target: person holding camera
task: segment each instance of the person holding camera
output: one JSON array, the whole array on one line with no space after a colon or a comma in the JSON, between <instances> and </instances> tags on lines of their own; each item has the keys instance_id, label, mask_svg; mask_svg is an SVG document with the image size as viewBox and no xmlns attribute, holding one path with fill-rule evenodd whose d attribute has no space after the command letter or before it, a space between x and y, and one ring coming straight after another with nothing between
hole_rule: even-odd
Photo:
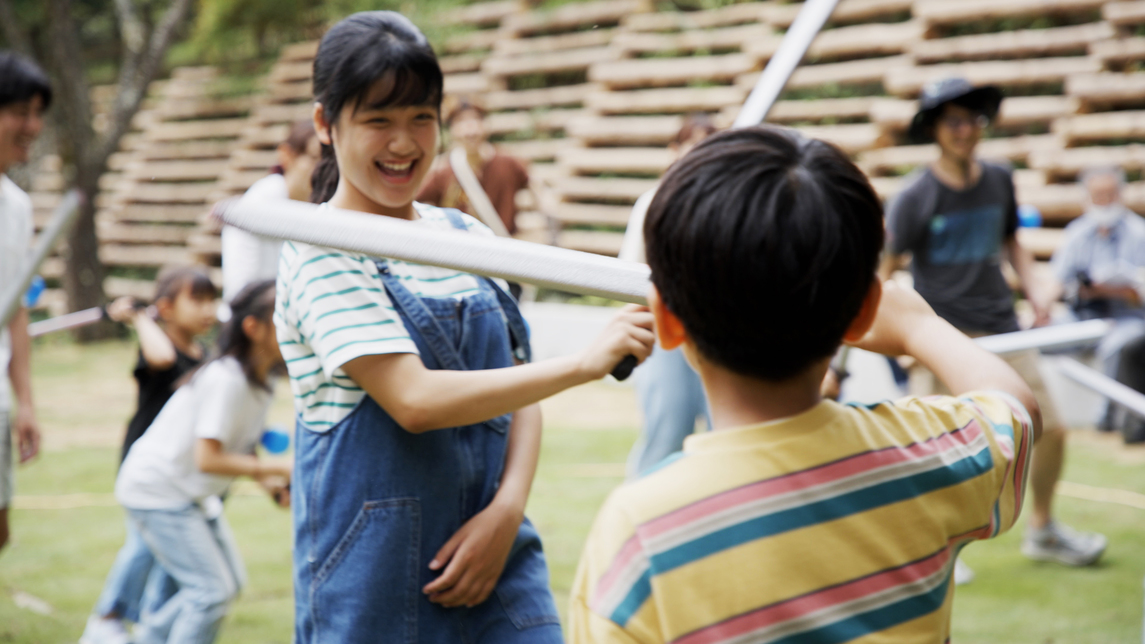
<instances>
[{"instance_id":1,"label":"person holding camera","mask_svg":"<svg viewBox=\"0 0 1145 644\"><path fill-rule=\"evenodd\" d=\"M1114 325L1098 345L1096 355L1106 376L1118 378L1125 347L1145 336L1145 222L1122 203L1121 194L1126 175L1119 166L1091 168L1082 174L1081 180L1087 191L1086 212L1067 226L1062 244L1052 257L1053 272L1058 281L1058 295L1063 297L1078 320L1101 318L1113 319ZM1110 403L1099 427L1107 431L1124 430L1133 421L1120 406ZM1127 363L1123 366L1131 370L1145 367Z\"/></svg>"}]
</instances>

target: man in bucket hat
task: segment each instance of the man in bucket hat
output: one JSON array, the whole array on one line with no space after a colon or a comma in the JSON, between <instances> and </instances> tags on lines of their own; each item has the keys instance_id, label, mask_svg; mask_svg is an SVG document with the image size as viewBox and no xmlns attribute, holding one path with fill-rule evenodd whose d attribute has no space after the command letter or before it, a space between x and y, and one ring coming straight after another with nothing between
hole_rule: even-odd
<instances>
[{"instance_id":1,"label":"man in bucket hat","mask_svg":"<svg viewBox=\"0 0 1145 644\"><path fill-rule=\"evenodd\" d=\"M908 133L915 143L937 142L939 158L907 179L907 187L894 199L887 212L888 251L883 273L887 275L909 252L915 288L941 316L968 334L978 336L1019 330L1010 289L1002 273L1002 261L1010 262L1036 315L1038 325L1048 322L1052 293L1035 279L1033 255L1021 247L1016 236L1018 220L1014 187L1010 167L978 160L975 151L984 129L996 117L1003 97L998 87L975 87L962 78L948 78L925 86ZM1044 432L1034 451L1030 481L1034 501L1021 551L1030 558L1075 566L1093 564L1102 555L1108 543L1104 535L1078 532L1053 520L1052 503L1064 456L1065 428L1042 379L1036 350L1006 357L1029 384L1042 408ZM911 394L924 395L940 392L936 379L919 365L911 369ZM961 565L955 581L968 582L973 573Z\"/></svg>"}]
</instances>

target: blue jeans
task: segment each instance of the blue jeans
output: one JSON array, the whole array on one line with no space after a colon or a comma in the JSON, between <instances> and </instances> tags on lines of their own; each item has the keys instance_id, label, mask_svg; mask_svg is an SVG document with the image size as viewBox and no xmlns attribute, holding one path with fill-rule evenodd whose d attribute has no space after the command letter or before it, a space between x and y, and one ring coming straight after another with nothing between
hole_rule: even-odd
<instances>
[{"instance_id":1,"label":"blue jeans","mask_svg":"<svg viewBox=\"0 0 1145 644\"><path fill-rule=\"evenodd\" d=\"M137 623L141 621L141 615L158 610L177 590L174 581L155 561L131 519L126 520L126 538L109 573L94 612L101 617L114 616Z\"/></svg>"},{"instance_id":2,"label":"blue jeans","mask_svg":"<svg viewBox=\"0 0 1145 644\"><path fill-rule=\"evenodd\" d=\"M245 571L231 532L224 516L209 518L197 504L177 510L128 510L143 540L158 563L171 575L178 587L177 591L159 610L144 615L136 630L134 640L135 644L206 644L214 642L229 605L245 582Z\"/></svg>"},{"instance_id":3,"label":"blue jeans","mask_svg":"<svg viewBox=\"0 0 1145 644\"><path fill-rule=\"evenodd\" d=\"M694 432L697 418L703 416L710 423L707 401L700 378L687 362L681 350L666 351L657 347L646 361L635 372L638 400L643 412L644 424L639 438L628 457L627 472L630 479L644 474L673 454L681 451L685 438Z\"/></svg>"}]
</instances>

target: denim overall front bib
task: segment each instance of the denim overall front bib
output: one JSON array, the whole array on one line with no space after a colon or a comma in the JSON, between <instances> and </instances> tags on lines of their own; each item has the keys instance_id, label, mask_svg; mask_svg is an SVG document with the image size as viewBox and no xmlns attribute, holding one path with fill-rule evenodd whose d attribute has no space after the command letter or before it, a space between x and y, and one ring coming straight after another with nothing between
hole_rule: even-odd
<instances>
[{"instance_id":1,"label":"denim overall front bib","mask_svg":"<svg viewBox=\"0 0 1145 644\"><path fill-rule=\"evenodd\" d=\"M428 600L421 589L440 574L427 568L432 557L462 525L490 503L498 487L505 462L510 414L478 424L413 434L403 429L367 394L349 415L329 430L315 431L298 418L294 483L294 571L297 644L416 643L559 643L562 638L539 537L529 520L523 521L497 586L487 600L474 608L445 608ZM383 260L377 262L379 277L428 369L475 370L513 366L512 339L521 358L529 358L527 328L514 301L489 279L479 278L480 292L461 298L419 298L405 288ZM466 229L457 211L446 210L456 228Z\"/></svg>"}]
</instances>

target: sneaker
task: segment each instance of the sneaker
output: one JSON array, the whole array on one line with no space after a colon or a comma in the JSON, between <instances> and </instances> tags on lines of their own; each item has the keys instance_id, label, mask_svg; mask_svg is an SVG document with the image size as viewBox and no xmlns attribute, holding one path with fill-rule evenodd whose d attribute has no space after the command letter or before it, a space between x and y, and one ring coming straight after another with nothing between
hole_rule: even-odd
<instances>
[{"instance_id":1,"label":"sneaker","mask_svg":"<svg viewBox=\"0 0 1145 644\"><path fill-rule=\"evenodd\" d=\"M973 581L975 577L975 574L973 570L958 557L955 562L954 571L954 582L956 586L966 585Z\"/></svg>"},{"instance_id":2,"label":"sneaker","mask_svg":"<svg viewBox=\"0 0 1145 644\"><path fill-rule=\"evenodd\" d=\"M84 632L80 639L78 644L131 644L130 636L122 621L118 619L106 618L95 615L90 615L87 621Z\"/></svg>"},{"instance_id":3,"label":"sneaker","mask_svg":"<svg viewBox=\"0 0 1145 644\"><path fill-rule=\"evenodd\" d=\"M1078 531L1051 520L1045 527L1035 530L1027 529L1021 548L1023 554L1033 560L1054 562L1069 566L1086 566L1095 563L1103 554L1108 544L1108 539L1104 535Z\"/></svg>"}]
</instances>

